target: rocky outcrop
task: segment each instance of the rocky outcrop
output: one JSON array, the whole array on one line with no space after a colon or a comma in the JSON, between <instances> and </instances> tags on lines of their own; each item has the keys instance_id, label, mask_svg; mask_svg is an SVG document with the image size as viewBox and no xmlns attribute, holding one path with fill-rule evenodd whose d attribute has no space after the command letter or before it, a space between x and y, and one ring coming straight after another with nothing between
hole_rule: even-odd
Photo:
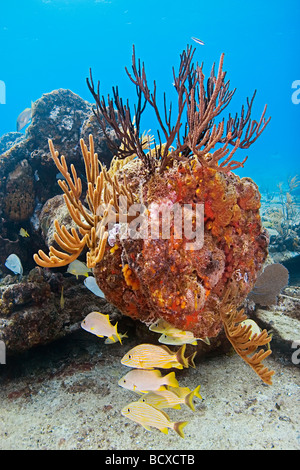
<instances>
[{"instance_id":1,"label":"rocky outcrop","mask_svg":"<svg viewBox=\"0 0 300 470\"><path fill-rule=\"evenodd\" d=\"M20 280L18 276L8 276L1 281L0 288L0 340L4 341L7 354L16 354L30 349L38 345L43 345L62 337L80 328L80 323L89 312L95 310L110 315L112 320L117 320L121 317L116 309L109 304L102 298L96 296L85 287L82 281L82 277L78 280L73 276L64 277L62 273L56 273L41 269L35 268L26 276Z\"/></svg>"},{"instance_id":2,"label":"rocky outcrop","mask_svg":"<svg viewBox=\"0 0 300 470\"><path fill-rule=\"evenodd\" d=\"M298 345L300 348L300 287L293 287L291 286L284 289L283 293L279 295L277 304L270 307L262 307L257 305L252 315L261 328L266 328L272 335L271 349L279 356L284 355L288 360L292 360L292 355L294 351L294 346L298 341Z\"/></svg>"},{"instance_id":3,"label":"rocky outcrop","mask_svg":"<svg viewBox=\"0 0 300 470\"><path fill-rule=\"evenodd\" d=\"M34 265L32 259L33 253L44 244L39 227L39 215L43 206L49 199L61 194L61 190L57 182L60 176L51 156L48 145L48 138L52 139L56 149L63 152L69 164L75 163L79 175L84 173L84 166L79 143L81 137L87 139L90 132L95 136L95 149L98 153L101 161L108 166L113 155L108 148L105 137L94 116L91 104L69 90L59 89L46 94L32 104L32 116L31 123L24 134L16 132L10 132L0 138L0 271L9 272L4 266L5 259L9 254L14 253L21 257L24 270L28 272ZM30 236L30 243L22 238L19 233L21 227L25 228ZM113 131L108 127L107 131L113 138Z\"/></svg>"}]
</instances>

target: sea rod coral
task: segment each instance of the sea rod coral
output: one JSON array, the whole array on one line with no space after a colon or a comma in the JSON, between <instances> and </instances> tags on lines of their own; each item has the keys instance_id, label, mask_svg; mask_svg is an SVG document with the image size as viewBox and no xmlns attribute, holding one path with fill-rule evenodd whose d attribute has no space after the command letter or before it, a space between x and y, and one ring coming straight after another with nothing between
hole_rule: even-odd
<instances>
[{"instance_id":1,"label":"sea rod coral","mask_svg":"<svg viewBox=\"0 0 300 470\"><path fill-rule=\"evenodd\" d=\"M241 178L232 171L243 166L247 157L242 161L232 160L237 149L247 149L261 134L270 120L265 118L266 105L258 122L250 118L255 92L240 113L216 123L216 119L228 105L235 91L230 91L223 69L224 53L220 59L217 75L213 66L205 87L203 67L193 63L194 50L188 46L181 55L178 74L173 68L174 87L178 95L176 119L173 124L172 107L164 96L163 113L158 109L156 82L151 91L148 85L144 64L136 60L134 48L132 58L132 72L126 72L136 88L137 98L133 117L128 102L124 104L116 87L107 99L100 95L100 87L95 85L91 74L87 82L96 102L95 114L114 156L109 169L101 164L94 149L93 137L89 137L89 149L81 139L81 148L85 164L87 183L86 198L82 197L82 183L73 165L69 169L64 156L59 156L50 140L49 145L53 160L65 179L59 182L70 214L77 227L69 231L55 220L55 241L63 251L51 246L48 256L41 250L34 257L37 264L44 267L58 267L67 265L75 259L87 248L86 260L107 300L113 304L122 312L149 325L158 319L163 319L179 329L192 331L197 338L211 338L217 336L223 327L230 342L240 355L266 383L271 383L272 372L260 364L271 352L261 349L271 340L264 330L260 335L252 335L249 327L240 325L246 316L238 309L253 287L267 255L268 238L262 227L259 213L260 195L257 185L249 178ZM189 221L189 235L197 232L197 208L201 208L203 236L201 244L191 246L191 236L179 231L173 207L185 208L179 217ZM160 128L157 132L158 144L153 138L140 132L142 115L147 105L153 109ZM107 123L114 130L117 140L106 132ZM166 218L168 222L167 236L162 223ZM131 222L135 222L135 231L130 231Z\"/></svg>"}]
</instances>

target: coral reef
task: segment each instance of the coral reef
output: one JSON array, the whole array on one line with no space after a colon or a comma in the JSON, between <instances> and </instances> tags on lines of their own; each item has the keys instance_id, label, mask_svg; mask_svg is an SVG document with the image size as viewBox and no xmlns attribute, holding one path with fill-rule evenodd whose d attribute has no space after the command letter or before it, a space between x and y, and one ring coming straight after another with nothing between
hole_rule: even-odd
<instances>
[{"instance_id":1,"label":"coral reef","mask_svg":"<svg viewBox=\"0 0 300 470\"><path fill-rule=\"evenodd\" d=\"M119 319L120 315L116 310L103 299L92 295L85 287L82 282L77 282L74 276L65 278L61 273L55 273L35 267L28 275L23 277L21 281L15 276L8 276L0 281L0 340L5 342L7 354L14 354L22 352L38 345L44 345L79 329L82 318L92 310L99 310L112 315L112 319ZM64 302L62 306L61 298L63 289Z\"/></svg>"},{"instance_id":2,"label":"coral reef","mask_svg":"<svg viewBox=\"0 0 300 470\"><path fill-rule=\"evenodd\" d=\"M58 171L53 164L48 145L48 137L51 136L59 150L61 144L68 151L80 174L85 172L78 143L79 138L84 137L90 132L97 133L95 140L95 147L101 160L109 164L112 158L112 153L108 148L103 134L92 111L92 105L69 90L59 89L45 94L32 104L32 120L25 133L11 132L4 135L0 138L0 240L2 240L0 248L0 268L7 272L3 265L8 255L12 253L18 254L21 259L26 273L34 267L33 254L41 246L45 245L39 229L39 215L43 204L60 193L60 188L57 183L57 177ZM27 241L18 234L21 227L25 228L31 237ZM114 139L113 130L108 128L106 132Z\"/></svg>"},{"instance_id":3,"label":"coral reef","mask_svg":"<svg viewBox=\"0 0 300 470\"><path fill-rule=\"evenodd\" d=\"M246 163L233 160L234 153L239 149L248 148L260 135L269 121L265 120L266 106L259 121L251 120L251 111L255 93L247 103L247 112L243 106L240 115L216 124L215 119L229 103L234 93L225 80L222 54L216 77L213 68L205 89L202 67L192 64L193 52L189 47L182 53L178 76L174 73L174 85L178 95L178 113L175 124L171 125L171 110L164 99L164 118L159 112L156 100L156 83L153 92L149 91L144 66L137 62L133 51L132 74L126 71L136 87L138 100L133 121L128 104L124 105L118 94L118 89L113 89L113 98L106 101L95 87L91 74L88 84L98 106L94 112L108 143L115 156L108 171L99 161L91 134L89 138L89 150L81 138L81 146L88 185L85 201L82 196L82 184L73 164L69 170L64 155L60 159L51 139L49 143L52 157L64 180L59 181L70 214L77 227L69 231L56 220L54 239L63 252L51 246L48 256L41 249L34 259L41 267L63 267L76 259L87 246L86 264L93 269L97 282L108 300L125 314L148 324L161 317L176 327L191 331L198 337L216 337L224 327L228 338L237 351L254 369L266 383L271 383L271 374L260 363L270 353L256 350L271 341L265 331L258 335L256 341L250 342L251 331L239 326L244 316L236 310L251 290L267 256L268 237L262 227L259 213L260 195L257 186L248 178L240 178L231 172ZM189 209L183 216L184 221L190 220L192 232L198 227L195 212L197 206L204 208L204 244L192 250L186 233L180 235L174 217L170 216L168 237L164 236L160 223L162 208L172 209L175 204ZM165 144L156 144L150 136L140 135L140 120L147 103L152 106L165 139ZM146 207L142 221L128 237L123 232L137 216L131 212L133 202ZM107 131L107 122L114 131L121 144L117 145ZM153 223L158 237L142 236L146 233L152 233ZM183 124L183 111L187 110L187 123ZM243 353L239 341L246 344Z\"/></svg>"},{"instance_id":4,"label":"coral reef","mask_svg":"<svg viewBox=\"0 0 300 470\"><path fill-rule=\"evenodd\" d=\"M269 253L271 260L276 263L292 261L299 257L300 253L300 224L299 220L300 212L299 199L297 196L296 191L300 183L298 175L288 179L287 184L280 183L277 185L278 191L273 193L271 197L265 197L262 203L261 216L264 227L266 227L270 236Z\"/></svg>"},{"instance_id":5,"label":"coral reef","mask_svg":"<svg viewBox=\"0 0 300 470\"><path fill-rule=\"evenodd\" d=\"M10 221L21 222L30 218L34 210L35 204L35 196L33 184L33 177L31 168L29 165L27 160L23 160L13 171L8 174L6 185L6 192L4 200L4 213Z\"/></svg>"}]
</instances>

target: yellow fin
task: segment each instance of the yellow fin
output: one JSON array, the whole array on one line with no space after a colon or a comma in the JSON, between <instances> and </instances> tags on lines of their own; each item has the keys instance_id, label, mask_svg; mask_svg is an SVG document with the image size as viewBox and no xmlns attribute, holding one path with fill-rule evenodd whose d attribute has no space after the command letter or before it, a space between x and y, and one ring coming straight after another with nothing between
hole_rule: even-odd
<instances>
[{"instance_id":1,"label":"yellow fin","mask_svg":"<svg viewBox=\"0 0 300 470\"><path fill-rule=\"evenodd\" d=\"M177 351L176 356L176 357L178 361L183 367L187 368L188 366L188 362L187 358L184 357L184 355L186 348L186 344L183 344L179 350Z\"/></svg>"},{"instance_id":2,"label":"yellow fin","mask_svg":"<svg viewBox=\"0 0 300 470\"><path fill-rule=\"evenodd\" d=\"M165 386L163 385L161 386L156 390L159 391L167 390Z\"/></svg>"},{"instance_id":3,"label":"yellow fin","mask_svg":"<svg viewBox=\"0 0 300 470\"><path fill-rule=\"evenodd\" d=\"M166 427L162 428L159 428L159 430L165 434L168 434L168 428Z\"/></svg>"},{"instance_id":4,"label":"yellow fin","mask_svg":"<svg viewBox=\"0 0 300 470\"><path fill-rule=\"evenodd\" d=\"M200 399L202 400L202 397L199 393L200 387L201 387L200 385L196 387L194 391L194 395Z\"/></svg>"},{"instance_id":5,"label":"yellow fin","mask_svg":"<svg viewBox=\"0 0 300 470\"><path fill-rule=\"evenodd\" d=\"M184 438L185 437L183 431L183 427L185 427L188 423L188 421L182 421L178 422L175 422L174 425L174 429L180 437Z\"/></svg>"},{"instance_id":6,"label":"yellow fin","mask_svg":"<svg viewBox=\"0 0 300 470\"><path fill-rule=\"evenodd\" d=\"M197 351L196 351L187 358L188 366L190 366L194 368L196 368L194 361L194 359L197 353Z\"/></svg>"},{"instance_id":7,"label":"yellow fin","mask_svg":"<svg viewBox=\"0 0 300 470\"><path fill-rule=\"evenodd\" d=\"M179 369L183 369L183 365L181 364L176 363L178 362L169 362L164 364L164 368L174 368L172 367Z\"/></svg>"},{"instance_id":8,"label":"yellow fin","mask_svg":"<svg viewBox=\"0 0 300 470\"><path fill-rule=\"evenodd\" d=\"M171 408L174 409L181 409L181 408L180 404L176 404L178 405L175 405Z\"/></svg>"},{"instance_id":9,"label":"yellow fin","mask_svg":"<svg viewBox=\"0 0 300 470\"><path fill-rule=\"evenodd\" d=\"M117 326L118 322L116 322L116 324L114 326L115 330L115 334L118 339L120 343L121 345L122 343L122 341L120 336L117 330Z\"/></svg>"},{"instance_id":10,"label":"yellow fin","mask_svg":"<svg viewBox=\"0 0 300 470\"><path fill-rule=\"evenodd\" d=\"M179 387L179 384L175 376L175 372L170 372L169 374L165 376L165 380L166 378L168 381L168 385L172 386L173 387Z\"/></svg>"},{"instance_id":11,"label":"yellow fin","mask_svg":"<svg viewBox=\"0 0 300 470\"><path fill-rule=\"evenodd\" d=\"M202 400L202 396L199 394L200 386L200 385L197 387L192 391L185 396L185 404L193 411L195 411L195 407L193 401L194 396L195 396Z\"/></svg>"}]
</instances>

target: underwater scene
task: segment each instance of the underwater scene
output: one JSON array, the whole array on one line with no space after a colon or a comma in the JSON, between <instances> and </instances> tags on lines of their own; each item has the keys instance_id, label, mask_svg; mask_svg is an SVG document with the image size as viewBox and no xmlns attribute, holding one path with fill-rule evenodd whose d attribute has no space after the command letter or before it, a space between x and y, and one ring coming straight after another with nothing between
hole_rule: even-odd
<instances>
[{"instance_id":1,"label":"underwater scene","mask_svg":"<svg viewBox=\"0 0 300 470\"><path fill-rule=\"evenodd\" d=\"M300 450L300 191L299 138L300 120L300 5L299 0L232 2L177 1L97 0L13 0L1 3L0 16L0 450L100 450L101 463L138 467L144 463L196 465L200 450Z\"/></svg>"}]
</instances>

